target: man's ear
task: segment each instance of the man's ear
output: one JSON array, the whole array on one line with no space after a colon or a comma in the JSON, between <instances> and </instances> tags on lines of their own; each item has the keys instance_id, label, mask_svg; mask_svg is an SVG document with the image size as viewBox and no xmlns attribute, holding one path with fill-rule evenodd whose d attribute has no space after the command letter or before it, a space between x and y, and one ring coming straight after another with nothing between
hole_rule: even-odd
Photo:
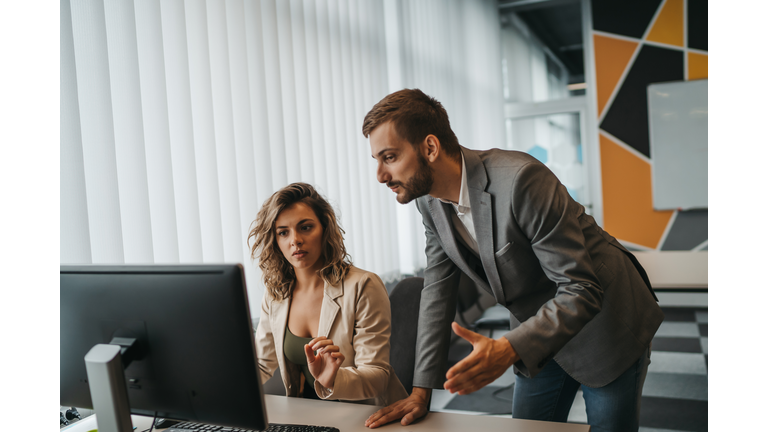
<instances>
[{"instance_id":1,"label":"man's ear","mask_svg":"<svg viewBox=\"0 0 768 432\"><path fill-rule=\"evenodd\" d=\"M433 162L437 159L441 152L441 144L436 136L430 134L425 138L424 145L425 158L430 162Z\"/></svg>"}]
</instances>

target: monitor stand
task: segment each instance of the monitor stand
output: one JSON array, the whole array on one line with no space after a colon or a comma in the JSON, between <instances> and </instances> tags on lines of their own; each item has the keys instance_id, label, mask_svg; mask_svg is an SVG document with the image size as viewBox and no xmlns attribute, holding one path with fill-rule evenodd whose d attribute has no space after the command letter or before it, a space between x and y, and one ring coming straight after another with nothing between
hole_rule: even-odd
<instances>
[{"instance_id":1,"label":"monitor stand","mask_svg":"<svg viewBox=\"0 0 768 432\"><path fill-rule=\"evenodd\" d=\"M134 432L130 414L130 410L121 351L126 349L119 345L107 344L96 344L84 357L93 408L96 414L99 432Z\"/></svg>"}]
</instances>

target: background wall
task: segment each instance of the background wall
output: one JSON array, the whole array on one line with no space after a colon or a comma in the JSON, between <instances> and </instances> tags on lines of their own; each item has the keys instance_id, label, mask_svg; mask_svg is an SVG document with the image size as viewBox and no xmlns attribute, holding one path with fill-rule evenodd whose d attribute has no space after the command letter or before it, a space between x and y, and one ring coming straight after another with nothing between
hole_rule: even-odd
<instances>
[{"instance_id":1,"label":"background wall","mask_svg":"<svg viewBox=\"0 0 768 432\"><path fill-rule=\"evenodd\" d=\"M60 263L171 263L243 263L253 315L258 317L263 289L260 273L250 259L246 236L261 204L276 190L295 181L311 182L334 206L346 234L346 245L354 264L390 280L425 266L423 226L413 205L399 206L389 190L375 181L375 164L361 129L364 114L387 93L406 87L419 87L445 104L462 144L484 148L500 145L504 137L497 7L495 1L323 0L137 0L133 1L61 0L60 25L61 152Z\"/></svg>"},{"instance_id":2,"label":"background wall","mask_svg":"<svg viewBox=\"0 0 768 432\"><path fill-rule=\"evenodd\" d=\"M708 74L708 51L707 4L706 0L652 0L632 1L592 0L592 33L597 86L596 90L603 197L603 212L604 228L628 246L641 250L707 250L708 231L707 210L677 211L654 211L652 203L651 168L653 161L650 153L646 89L649 84L660 82L705 79Z\"/></svg>"}]
</instances>

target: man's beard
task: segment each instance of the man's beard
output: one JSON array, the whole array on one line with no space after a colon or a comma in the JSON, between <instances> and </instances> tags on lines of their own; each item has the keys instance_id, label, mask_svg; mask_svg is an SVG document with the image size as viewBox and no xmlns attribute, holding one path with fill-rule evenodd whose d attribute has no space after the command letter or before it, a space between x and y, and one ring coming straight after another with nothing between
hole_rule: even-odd
<instances>
[{"instance_id":1,"label":"man's beard","mask_svg":"<svg viewBox=\"0 0 768 432\"><path fill-rule=\"evenodd\" d=\"M399 203L406 204L415 199L428 194L432 188L434 179L432 171L424 155L418 154L419 162L419 167L417 171L411 178L407 180L407 184L403 184L399 182L389 183L386 185L389 187L399 186L403 191L402 195L398 194L396 198Z\"/></svg>"}]
</instances>

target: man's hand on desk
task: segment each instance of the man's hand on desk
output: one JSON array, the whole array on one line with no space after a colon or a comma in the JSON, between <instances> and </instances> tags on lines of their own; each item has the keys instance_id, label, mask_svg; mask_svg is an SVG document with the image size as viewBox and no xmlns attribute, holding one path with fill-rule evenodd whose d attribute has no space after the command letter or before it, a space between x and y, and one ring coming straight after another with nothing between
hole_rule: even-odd
<instances>
[{"instance_id":1,"label":"man's hand on desk","mask_svg":"<svg viewBox=\"0 0 768 432\"><path fill-rule=\"evenodd\" d=\"M307 359L309 371L316 380L327 389L332 390L338 370L345 359L344 355L340 352L339 347L333 344L333 341L322 336L310 340L309 344L304 345L305 353ZM317 352L316 356L313 351Z\"/></svg>"},{"instance_id":2,"label":"man's hand on desk","mask_svg":"<svg viewBox=\"0 0 768 432\"><path fill-rule=\"evenodd\" d=\"M449 369L446 375L447 380L443 387L452 393L458 393L464 395L474 392L493 382L520 358L506 338L491 339L466 329L454 322L451 327L455 333L472 344L473 350L468 356Z\"/></svg>"},{"instance_id":3,"label":"man's hand on desk","mask_svg":"<svg viewBox=\"0 0 768 432\"><path fill-rule=\"evenodd\" d=\"M365 426L371 428L382 426L393 421L401 419L401 424L404 426L411 424L415 419L422 417L427 413L427 404L431 395L431 389L414 387L411 395L407 398L381 409L369 417L365 422Z\"/></svg>"}]
</instances>

